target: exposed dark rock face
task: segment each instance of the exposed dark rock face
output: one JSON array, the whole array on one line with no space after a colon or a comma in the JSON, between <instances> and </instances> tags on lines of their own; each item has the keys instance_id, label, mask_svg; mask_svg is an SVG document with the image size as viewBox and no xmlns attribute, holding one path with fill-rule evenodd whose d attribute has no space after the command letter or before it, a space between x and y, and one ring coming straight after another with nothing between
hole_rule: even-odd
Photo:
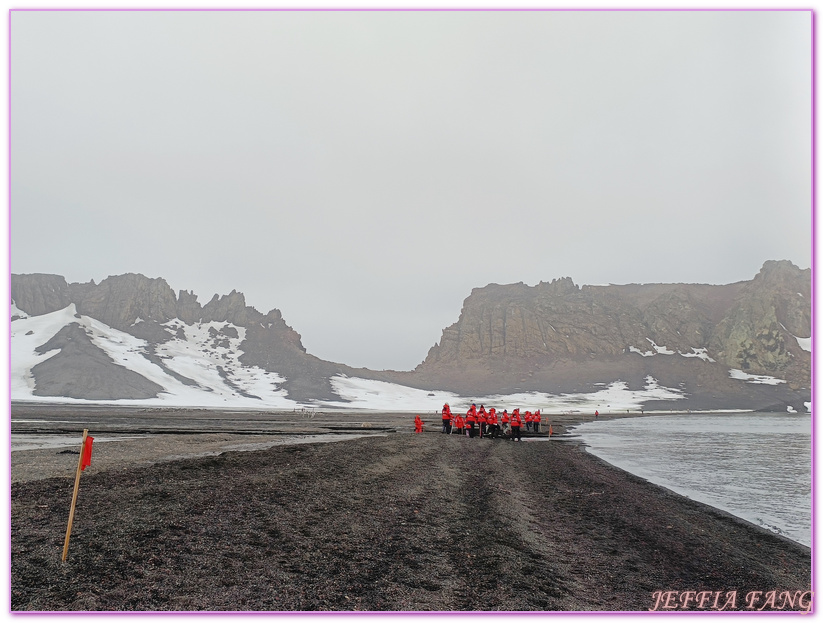
<instances>
[{"instance_id":1,"label":"exposed dark rock face","mask_svg":"<svg viewBox=\"0 0 823 623\"><path fill-rule=\"evenodd\" d=\"M73 301L79 313L97 319L114 328L128 332L138 319L163 323L176 317L177 302L172 290L163 279L150 279L142 275L130 273L124 275L107 277L98 286L82 291L74 291Z\"/></svg>"},{"instance_id":2,"label":"exposed dark rock face","mask_svg":"<svg viewBox=\"0 0 823 623\"><path fill-rule=\"evenodd\" d=\"M413 373L395 375L396 381L425 387L440 378L440 387L478 394L514 388L549 391L580 391L605 378L621 379L633 386L647 375L676 377L667 370L679 369L678 383L696 394L705 394L708 403L718 394L735 395L745 402L761 404L757 396L766 392L784 411L794 389L809 392L811 354L800 347L795 337L807 338L811 331L811 270L801 270L789 262L767 262L754 281L726 285L664 284L577 287L568 277L532 287L520 284L477 287L465 301L458 321L444 330L441 339ZM728 368L738 368L748 373L774 376L789 381L789 388L762 388L728 379ZM693 355L701 355L724 365L712 366Z\"/></svg>"},{"instance_id":3,"label":"exposed dark rock face","mask_svg":"<svg viewBox=\"0 0 823 623\"><path fill-rule=\"evenodd\" d=\"M42 274L28 274L26 275L13 275L10 284L10 296L20 310L34 316L50 313L64 308L70 304L69 289L64 277L58 275Z\"/></svg>"},{"instance_id":4,"label":"exposed dark rock face","mask_svg":"<svg viewBox=\"0 0 823 623\"><path fill-rule=\"evenodd\" d=\"M645 352L655 352L652 343L691 354L693 348L706 348L714 327L712 317L723 316L715 307L729 304L732 299L723 293L735 294L739 285L723 286L680 284L575 287L568 279L555 282L530 287L521 283L507 286L491 285L473 290L465 302L458 322L444 330L441 342L432 348L419 369L440 362L452 363L462 360L474 360L500 357L531 360L586 359L595 356L616 356L631 352L632 348Z\"/></svg>"},{"instance_id":5,"label":"exposed dark rock face","mask_svg":"<svg viewBox=\"0 0 823 623\"><path fill-rule=\"evenodd\" d=\"M246 336L239 348L244 352L239 361L245 365L256 365L268 371L278 373L287 379L285 386L290 397L296 400L320 399L325 400L340 400L333 391L329 381L330 377L344 370L345 366L325 361L306 353L301 341L301 336L285 323L279 310L272 310L259 322L246 326Z\"/></svg>"},{"instance_id":6,"label":"exposed dark rock face","mask_svg":"<svg viewBox=\"0 0 823 623\"><path fill-rule=\"evenodd\" d=\"M261 322L263 315L252 307L246 307L244 295L233 290L230 294L218 297L216 293L211 301L203 307L201 316L202 322L222 322L227 321L240 326L247 326L251 324Z\"/></svg>"},{"instance_id":7,"label":"exposed dark rock face","mask_svg":"<svg viewBox=\"0 0 823 623\"><path fill-rule=\"evenodd\" d=\"M174 336L173 332L159 323L159 322L152 320L137 323L127 328L127 332L136 337L145 340L151 344L157 344L165 342L173 338Z\"/></svg>"},{"instance_id":8,"label":"exposed dark rock face","mask_svg":"<svg viewBox=\"0 0 823 623\"><path fill-rule=\"evenodd\" d=\"M184 322L189 325L198 321L202 316L202 307L197 301L197 296L190 292L181 289L178 296L177 309L177 316Z\"/></svg>"},{"instance_id":9,"label":"exposed dark rock face","mask_svg":"<svg viewBox=\"0 0 823 623\"><path fill-rule=\"evenodd\" d=\"M811 336L811 270L801 270L787 261L767 261L756 277L745 285L735 302L712 335L711 346L719 361L730 367L757 374L775 375L789 380L794 387L809 387L811 372L811 355L800 348L796 338L807 338Z\"/></svg>"},{"instance_id":10,"label":"exposed dark rock face","mask_svg":"<svg viewBox=\"0 0 823 623\"><path fill-rule=\"evenodd\" d=\"M35 350L41 354L57 349L61 351L35 366L32 370L35 381L34 396L60 396L72 398L99 400L154 398L163 390L161 386L130 370L117 364L103 351L94 344L81 326L74 322L63 328L47 342Z\"/></svg>"}]
</instances>

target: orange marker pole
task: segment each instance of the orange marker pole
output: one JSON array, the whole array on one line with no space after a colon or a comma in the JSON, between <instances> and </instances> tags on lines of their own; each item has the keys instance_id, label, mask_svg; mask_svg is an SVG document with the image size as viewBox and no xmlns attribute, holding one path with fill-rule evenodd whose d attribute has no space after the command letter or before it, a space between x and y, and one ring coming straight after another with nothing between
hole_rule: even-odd
<instances>
[{"instance_id":1,"label":"orange marker pole","mask_svg":"<svg viewBox=\"0 0 823 623\"><path fill-rule=\"evenodd\" d=\"M88 435L88 429L84 429L81 445L80 457L77 465L74 489L71 505L66 534L62 557L62 562L66 561L69 546L69 542L72 529L73 521L79 489L81 470L81 464L85 447L86 439Z\"/></svg>"}]
</instances>

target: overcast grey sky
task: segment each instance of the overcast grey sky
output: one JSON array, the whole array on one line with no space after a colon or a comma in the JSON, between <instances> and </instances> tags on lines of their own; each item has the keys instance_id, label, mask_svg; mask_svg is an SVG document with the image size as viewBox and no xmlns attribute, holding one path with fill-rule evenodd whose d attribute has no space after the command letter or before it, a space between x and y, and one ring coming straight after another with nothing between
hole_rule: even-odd
<instances>
[{"instance_id":1,"label":"overcast grey sky","mask_svg":"<svg viewBox=\"0 0 823 623\"><path fill-rule=\"evenodd\" d=\"M810 11L514 12L13 11L11 15L11 270L15 273L48 272L79 282L132 271L164 278L174 290L193 290L202 302L236 288L262 313L277 306L312 355L361 367L409 369L420 363L446 326L455 322L470 289L492 283L535 283L569 275L577 283L683 282L726 283L752 278L767 259L788 259L805 269L811 265L811 15Z\"/></svg>"}]
</instances>

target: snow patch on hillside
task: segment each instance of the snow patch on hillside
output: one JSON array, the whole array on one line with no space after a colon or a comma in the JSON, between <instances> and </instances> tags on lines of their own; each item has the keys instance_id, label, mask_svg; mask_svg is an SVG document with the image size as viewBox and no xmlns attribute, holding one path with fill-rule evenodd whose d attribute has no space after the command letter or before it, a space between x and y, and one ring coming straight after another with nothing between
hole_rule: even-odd
<instances>
[{"instance_id":1,"label":"snow patch on hillside","mask_svg":"<svg viewBox=\"0 0 823 623\"><path fill-rule=\"evenodd\" d=\"M613 410L639 410L646 400L678 400L685 397L681 390L663 387L652 376L647 376L645 388L638 390L630 390L625 382L617 381L596 392L554 395L542 392L524 392L507 395L498 394L468 398L444 391L415 389L386 382L338 375L331 379L334 391L351 402L344 404L324 401L321 406L367 409L439 411L447 401L455 412L466 409L473 403L489 408L494 407L499 410L516 408L557 412L611 408Z\"/></svg>"},{"instance_id":2,"label":"snow patch on hillside","mask_svg":"<svg viewBox=\"0 0 823 623\"><path fill-rule=\"evenodd\" d=\"M783 329L787 333L793 337L797 342L800 348L805 351L811 352L812 348L812 340L811 336L807 338L803 338L793 335L781 322L780 325Z\"/></svg>"},{"instance_id":3,"label":"snow patch on hillside","mask_svg":"<svg viewBox=\"0 0 823 623\"><path fill-rule=\"evenodd\" d=\"M376 409L392 411L418 410L422 411L433 410L440 410L446 402L453 404L460 400L458 395L450 392L430 390L422 390L382 381L365 379L340 375L336 375L330 379L333 390L342 398L351 402L343 403L327 401L319 403L327 407L342 407L356 409Z\"/></svg>"},{"instance_id":4,"label":"snow patch on hillside","mask_svg":"<svg viewBox=\"0 0 823 623\"><path fill-rule=\"evenodd\" d=\"M678 351L681 356L689 358L698 358L705 361L713 363L716 361L709 356L706 348L696 348L692 347L692 353L685 353Z\"/></svg>"},{"instance_id":5,"label":"snow patch on hillside","mask_svg":"<svg viewBox=\"0 0 823 623\"><path fill-rule=\"evenodd\" d=\"M776 385L782 383L786 383L786 381L765 375L757 375L749 374L737 369L730 369L729 372L731 378L745 381L754 384L759 384Z\"/></svg>"},{"instance_id":6,"label":"snow patch on hillside","mask_svg":"<svg viewBox=\"0 0 823 623\"><path fill-rule=\"evenodd\" d=\"M812 352L812 337L806 338L802 338L795 336L793 336L796 340L801 349L808 352Z\"/></svg>"},{"instance_id":7,"label":"snow patch on hillside","mask_svg":"<svg viewBox=\"0 0 823 623\"><path fill-rule=\"evenodd\" d=\"M475 398L473 402L495 407L499 410L516 408L527 409L540 409L549 412L590 411L607 408L614 410L639 410L645 401L654 400L677 400L685 398L683 391L662 386L651 376L647 376L645 388L637 390L630 390L627 383L620 381L613 382L604 388L594 392L565 394L556 395L542 392L525 392L508 395L494 395Z\"/></svg>"},{"instance_id":8,"label":"snow patch on hillside","mask_svg":"<svg viewBox=\"0 0 823 623\"><path fill-rule=\"evenodd\" d=\"M12 299L10 307L10 317L13 318L16 316L20 319L24 319L30 317L27 313L23 311L18 308Z\"/></svg>"},{"instance_id":9,"label":"snow patch on hillside","mask_svg":"<svg viewBox=\"0 0 823 623\"><path fill-rule=\"evenodd\" d=\"M278 402L286 400L286 390L279 387L287 380L276 373L268 372L256 366L245 366L238 361L241 353L239 347L245 338L245 328L225 322L212 322L187 325L177 319L164 323L173 333L185 335L185 339L176 338L157 346L156 351L169 369L195 381L201 386L210 388L227 387L232 396L243 396L226 385L223 376L240 391L266 402ZM230 336L236 331L237 337Z\"/></svg>"},{"instance_id":10,"label":"snow patch on hillside","mask_svg":"<svg viewBox=\"0 0 823 623\"><path fill-rule=\"evenodd\" d=\"M654 341L649 338L645 338L650 343L657 354L672 355L676 353L664 346L658 346Z\"/></svg>"},{"instance_id":11,"label":"snow patch on hillside","mask_svg":"<svg viewBox=\"0 0 823 623\"><path fill-rule=\"evenodd\" d=\"M633 346L629 346L629 351L635 353L639 354L644 357L654 356L656 354L673 355L676 353L664 346L658 346L654 341L649 338L644 338L651 344L653 351L643 351L638 348Z\"/></svg>"}]
</instances>

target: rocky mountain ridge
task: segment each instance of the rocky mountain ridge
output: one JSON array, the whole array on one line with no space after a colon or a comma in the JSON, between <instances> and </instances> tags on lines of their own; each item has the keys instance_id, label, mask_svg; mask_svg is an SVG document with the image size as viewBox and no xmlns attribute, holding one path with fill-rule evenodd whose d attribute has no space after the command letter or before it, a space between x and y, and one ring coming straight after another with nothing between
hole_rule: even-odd
<instances>
[{"instance_id":1,"label":"rocky mountain ridge","mask_svg":"<svg viewBox=\"0 0 823 623\"><path fill-rule=\"evenodd\" d=\"M433 346L417 371L453 364L505 359L533 361L546 365L561 360L584 361L627 354L657 354L661 348L687 356L708 351L716 361L748 373L780 375L798 388L810 384L810 356L796 340L811 337L811 273L785 261L768 261L752 281L726 285L662 284L596 286L577 287L569 277L530 287L521 283L502 286L494 284L473 290L463 305L459 321L444 330L440 343Z\"/></svg>"},{"instance_id":2,"label":"rocky mountain ridge","mask_svg":"<svg viewBox=\"0 0 823 623\"><path fill-rule=\"evenodd\" d=\"M182 290L176 296L165 280L131 273L108 277L99 283L67 283L62 276L41 274L11 275L10 297L18 309L32 316L44 315L74 304L78 315L90 317L147 342L145 357L164 368L163 363L155 354L156 347L174 338L176 333L164 325L175 318L187 325L198 323L223 322L247 329L247 338L241 345L242 351L241 362L286 375L286 390L298 400L334 397L327 379L346 368L308 355L302 344L300 335L284 322L280 310L274 309L264 314L246 304L244 295L233 290L229 295L215 296L202 307L194 293ZM113 387L107 398L128 397L146 397L143 392L134 393ZM63 395L79 398L84 392L63 393L57 383L46 395ZM192 383L186 379L182 383Z\"/></svg>"},{"instance_id":3,"label":"rocky mountain ridge","mask_svg":"<svg viewBox=\"0 0 823 623\"><path fill-rule=\"evenodd\" d=\"M784 261L768 261L752 280L728 285L668 284L577 286L569 277L529 286L522 283L475 288L466 299L457 322L443 330L441 339L413 372L373 371L325 361L306 352L299 334L288 326L277 308L264 314L247 305L243 294L233 291L201 305L194 293L182 290L176 295L163 279L130 274L109 277L99 283L68 283L58 275L11 275L11 299L19 312L34 318L74 306L78 319L89 318L141 340L140 355L185 385L198 385L169 360L177 352L171 347L204 323L210 325L205 348L231 348L237 356L236 367L257 368L283 378L282 388L296 401L339 400L332 379L341 375L390 382L416 388L449 390L465 396L533 392L588 392L618 379L632 388L646 387L649 378L683 392L691 408L773 408L801 410L810 397L811 272ZM90 329L77 324L35 344L37 352L61 351L33 367L34 395L105 399L152 397L163 391L124 372L126 364L106 362L91 344ZM223 381L232 388L231 371L218 364Z\"/></svg>"}]
</instances>

